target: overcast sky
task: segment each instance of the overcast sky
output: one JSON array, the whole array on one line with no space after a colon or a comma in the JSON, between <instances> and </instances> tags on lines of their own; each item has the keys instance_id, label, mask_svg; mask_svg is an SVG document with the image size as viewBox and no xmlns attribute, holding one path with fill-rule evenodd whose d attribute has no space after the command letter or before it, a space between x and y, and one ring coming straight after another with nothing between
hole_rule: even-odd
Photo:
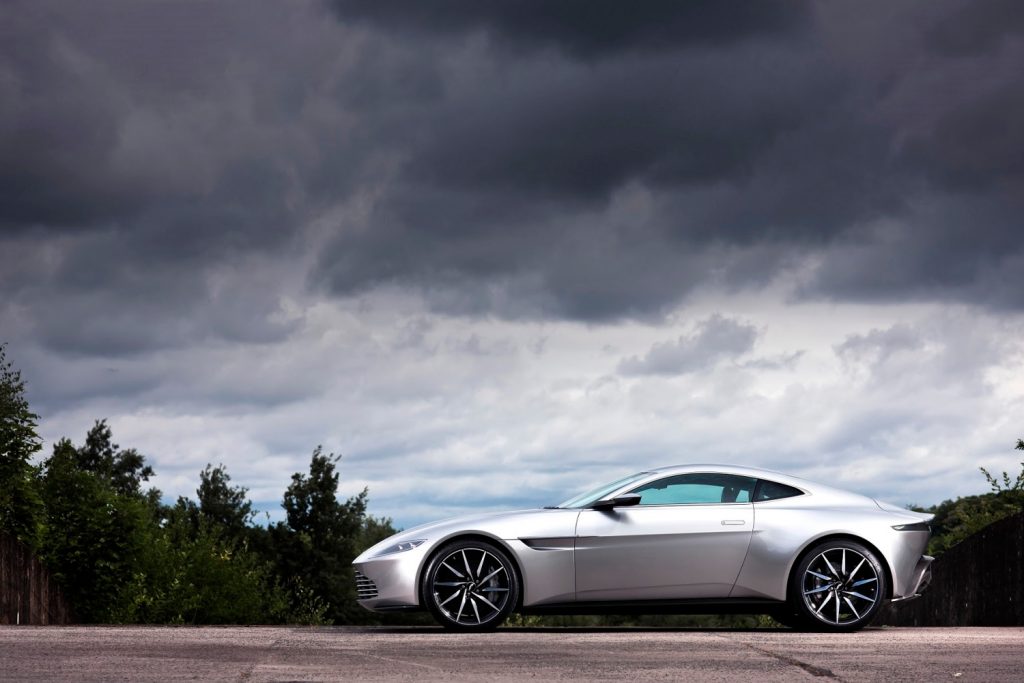
<instances>
[{"instance_id":1,"label":"overcast sky","mask_svg":"<svg viewBox=\"0 0 1024 683\"><path fill-rule=\"evenodd\" d=\"M928 504L987 488L976 467L1017 470L1024 420L1024 5L1016 0L800 3L436 0L174 2L9 0L0 7L0 339L25 378L47 445L65 434L80 443L94 419L107 418L118 442L147 454L166 497L193 494L203 465L220 463L274 519L291 473L306 469L315 445L340 454L343 493L370 488L370 511L406 525L459 512L550 504L592 484L643 468L689 462L732 462L784 470L900 503Z\"/></svg>"}]
</instances>

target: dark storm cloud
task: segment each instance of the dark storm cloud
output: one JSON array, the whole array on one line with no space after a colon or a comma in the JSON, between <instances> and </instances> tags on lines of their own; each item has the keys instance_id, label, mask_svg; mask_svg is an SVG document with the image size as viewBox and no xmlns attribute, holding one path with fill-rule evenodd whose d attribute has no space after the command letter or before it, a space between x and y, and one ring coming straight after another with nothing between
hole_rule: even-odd
<instances>
[{"instance_id":1,"label":"dark storm cloud","mask_svg":"<svg viewBox=\"0 0 1024 683\"><path fill-rule=\"evenodd\" d=\"M388 283L414 286L444 310L512 316L549 315L591 320L659 314L700 283L735 285L766 281L780 264L809 245L819 245L854 219L893 202L897 184L877 182L858 164L885 147L878 131L842 112L846 97L832 65L809 62L802 50L790 47L749 46L695 54L685 59L666 55L633 57L591 65L524 57L510 64L485 51L466 54L475 76L467 88L458 73L446 97L417 105L416 131L405 146L406 160L397 176L381 187L365 227L343 229L321 254L316 279L337 293L346 295Z\"/></svg>"},{"instance_id":2,"label":"dark storm cloud","mask_svg":"<svg viewBox=\"0 0 1024 683\"><path fill-rule=\"evenodd\" d=\"M296 231L308 217L306 186L323 185L317 148L322 130L335 130L340 108L322 107L310 121L303 118L330 70L322 60L317 25L331 25L329 13L315 6L287 8L271 3L131 3L106 1L82 5L8 2L0 10L0 155L0 282L4 295L0 311L5 336L30 335L60 353L120 355L214 339L262 343L287 337L289 326L272 320L280 294L258 269L270 259L301 255ZM344 142L332 142L336 154L346 151Z\"/></svg>"},{"instance_id":3,"label":"dark storm cloud","mask_svg":"<svg viewBox=\"0 0 1024 683\"><path fill-rule=\"evenodd\" d=\"M824 256L814 277L800 294L812 297L824 294L837 299L882 302L898 299L905 301L929 301L949 299L979 303L998 310L1024 310L1024 232L1019 211L1024 208L1018 200L1001 196L996 189L985 192L934 197L904 212L899 223L887 222L871 230L855 231L835 242Z\"/></svg>"},{"instance_id":4,"label":"dark storm cloud","mask_svg":"<svg viewBox=\"0 0 1024 683\"><path fill-rule=\"evenodd\" d=\"M62 4L17 2L5 4L0 52L5 76L0 82L4 104L0 127L0 149L6 161L0 176L0 197L4 198L0 220L7 230L28 227L79 228L116 220L133 220L138 212L189 202L228 190L228 203L237 198L231 192L239 181L226 166L233 162L251 165L260 161L239 155L230 136L212 140L236 113L223 75L237 55L220 38L236 29L259 27L218 6L189 3L162 3L146 6L135 3L100 1L87 7ZM251 187L243 199L258 198L264 187ZM237 176L254 173L245 168Z\"/></svg>"},{"instance_id":5,"label":"dark storm cloud","mask_svg":"<svg viewBox=\"0 0 1024 683\"><path fill-rule=\"evenodd\" d=\"M1004 40L1010 40L1024 31L1024 14L1016 0L984 0L957 6L929 27L925 35L927 47L937 52L957 56L984 53L991 50Z\"/></svg>"},{"instance_id":6,"label":"dark storm cloud","mask_svg":"<svg viewBox=\"0 0 1024 683\"><path fill-rule=\"evenodd\" d=\"M444 310L599 319L660 314L700 284L728 288L761 284L810 255L820 264L800 293L804 297L860 300L951 299L997 306L1022 306L1024 233L1020 228L1024 139L1019 8L1005 3L930 3L905 6L897 16L879 6L817 6L813 22L794 17L762 25L763 32L738 29L726 39L702 41L640 10L613 40L603 33L604 14L564 26L545 5L468 4L460 15L444 9L399 11L400 4L337 3L342 20L371 25L385 40L447 48L441 72L444 97L412 109L404 164L379 194L365 229L345 229L322 254L316 279L342 295L389 283L417 288ZM640 39L647 21L677 40ZM956 46L956 23L972 34Z\"/></svg>"},{"instance_id":7,"label":"dark storm cloud","mask_svg":"<svg viewBox=\"0 0 1024 683\"><path fill-rule=\"evenodd\" d=\"M808 62L802 50L791 46L740 46L724 51L701 51L683 59L670 55L629 56L591 66L547 57L522 57L510 63L488 51L464 45L465 54L443 75L451 84L444 97L414 103L415 134L406 133L405 161L396 177L382 186L365 226L345 226L321 254L316 278L337 293L350 294L388 283L415 286L440 309L469 313L493 312L507 316L547 315L591 320L659 314L696 285L717 279L730 283L763 282L787 255L763 235L779 234L782 246L800 248L804 237L814 242L841 228L852 209L844 199L856 192L861 210L889 195L828 158L816 168L811 196L789 172L802 153L821 151L859 158L880 147L875 134L835 109L843 97L831 65Z\"/></svg>"},{"instance_id":8,"label":"dark storm cloud","mask_svg":"<svg viewBox=\"0 0 1024 683\"><path fill-rule=\"evenodd\" d=\"M1024 93L1017 78L1006 78L954 105L936 117L930 130L914 134L907 140L903 153L932 181L951 190L982 191L1002 185L1005 191L1018 192L1024 189L1024 133Z\"/></svg>"},{"instance_id":9,"label":"dark storm cloud","mask_svg":"<svg viewBox=\"0 0 1024 683\"><path fill-rule=\"evenodd\" d=\"M414 181L473 189L484 187L526 192L532 195L601 198L620 185L634 179L668 186L696 182L707 183L747 175L750 163L786 131L798 128L822 108L810 95L825 92L825 71L807 67L788 51L732 51L726 56L696 56L684 61L669 58L631 59L600 67L568 66L546 73L542 62L496 87L481 83L476 90L451 99L440 115L426 121L429 130L407 171ZM765 52L776 62L765 67Z\"/></svg>"},{"instance_id":10,"label":"dark storm cloud","mask_svg":"<svg viewBox=\"0 0 1024 683\"><path fill-rule=\"evenodd\" d=\"M800 296L841 300L955 300L1019 309L1024 307L1024 231L1020 226L1024 148L1022 7L1017 3L923 2L894 6L794 3L413 2L255 3L140 3L107 1L88 4L13 2L0 7L0 277L4 335L30 337L61 353L130 354L212 338L263 343L286 339L292 328L276 314L285 280L344 298L387 285L420 292L433 309L463 314L596 320L660 316L700 287L732 289L763 285L785 270L818 264L803 280Z\"/></svg>"},{"instance_id":11,"label":"dark storm cloud","mask_svg":"<svg viewBox=\"0 0 1024 683\"><path fill-rule=\"evenodd\" d=\"M483 31L513 46L552 46L575 55L590 57L629 50L646 51L673 49L689 44L702 45L729 44L749 37L789 32L803 26L807 7L799 3L771 0L756 2L723 3L710 0L684 2L657 0L641 3L624 3L613 0L564 0L557 2L526 0L507 2L500 0L437 0L427 3L410 0L334 0L333 4L341 19L367 23L384 29L415 33L456 34L469 31Z\"/></svg>"}]
</instances>

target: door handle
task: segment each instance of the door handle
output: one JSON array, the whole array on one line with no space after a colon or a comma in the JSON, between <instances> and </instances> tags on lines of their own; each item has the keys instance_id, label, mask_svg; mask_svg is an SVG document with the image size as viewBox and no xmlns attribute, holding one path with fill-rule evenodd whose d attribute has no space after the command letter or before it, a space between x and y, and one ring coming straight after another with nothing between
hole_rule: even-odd
<instances>
[{"instance_id":1,"label":"door handle","mask_svg":"<svg viewBox=\"0 0 1024 683\"><path fill-rule=\"evenodd\" d=\"M745 520L722 520L721 524L724 526L740 526L745 525Z\"/></svg>"}]
</instances>

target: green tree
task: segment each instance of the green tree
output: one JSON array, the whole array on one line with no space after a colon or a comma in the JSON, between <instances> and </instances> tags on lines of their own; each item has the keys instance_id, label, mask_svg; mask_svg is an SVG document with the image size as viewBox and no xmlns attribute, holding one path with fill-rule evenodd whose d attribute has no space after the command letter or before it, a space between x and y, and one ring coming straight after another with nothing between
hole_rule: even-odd
<instances>
[{"instance_id":1,"label":"green tree","mask_svg":"<svg viewBox=\"0 0 1024 683\"><path fill-rule=\"evenodd\" d=\"M156 526L149 504L142 497L121 495L103 478L81 468L78 449L66 438L55 444L53 452L44 464L43 493L46 515L40 546L43 558L62 586L78 619L85 622L109 622L120 610L125 594L123 590L134 581L143 557L151 546Z\"/></svg>"},{"instance_id":2,"label":"green tree","mask_svg":"<svg viewBox=\"0 0 1024 683\"><path fill-rule=\"evenodd\" d=\"M1022 469L1020 473L1016 476L1015 480L1011 480L1010 476L1006 471L1002 472L1000 480L989 473L987 469L983 467L979 467L989 484L993 492L997 494L1007 495L1014 498L1021 497L1024 501L1024 461L1021 462ZM1024 440L1018 439L1015 449L1024 451Z\"/></svg>"},{"instance_id":3,"label":"green tree","mask_svg":"<svg viewBox=\"0 0 1024 683\"><path fill-rule=\"evenodd\" d=\"M155 474L151 466L146 465L144 456L134 449L123 449L112 441L112 431L105 420L98 420L87 434L85 444L75 450L77 466L83 471L92 473L109 484L115 493L125 496L143 497L142 484ZM159 499L159 493L154 498Z\"/></svg>"},{"instance_id":4,"label":"green tree","mask_svg":"<svg viewBox=\"0 0 1024 683\"><path fill-rule=\"evenodd\" d=\"M313 452L308 475L296 472L284 496L283 505L286 515L286 522L278 524L272 529L279 573L291 581L294 605L298 592L297 587L308 589L327 605L327 616L336 622L347 623L361 619L363 615L355 600L354 577L351 565L363 537L367 495L366 489L342 503L337 498L339 477L335 467L341 456L324 454L319 446Z\"/></svg>"},{"instance_id":5,"label":"green tree","mask_svg":"<svg viewBox=\"0 0 1024 683\"><path fill-rule=\"evenodd\" d=\"M175 515L190 526L194 534L197 534L201 523L205 523L208 528L222 534L228 541L240 543L246 540L252 530L250 525L255 515L251 502L247 496L248 489L240 486L234 487L230 485L231 478L222 464L215 467L209 464L200 472L200 482L197 492L198 504L185 497L179 497L174 508Z\"/></svg>"},{"instance_id":6,"label":"green tree","mask_svg":"<svg viewBox=\"0 0 1024 683\"><path fill-rule=\"evenodd\" d=\"M116 621L141 623L212 624L241 623L280 623L288 616L288 595L278 582L271 566L244 544L236 544L224 538L223 529L203 518L199 519L198 528L193 528L190 521L173 515L156 535L137 565L133 580L125 586L112 618Z\"/></svg>"},{"instance_id":7,"label":"green tree","mask_svg":"<svg viewBox=\"0 0 1024 683\"><path fill-rule=\"evenodd\" d=\"M89 622L196 623L277 623L288 617L288 597L266 560L250 550L242 535L251 516L251 504L245 497L246 489L229 485L230 478L223 468L207 467L201 474L199 506L184 498L173 508L153 509L154 488L144 494L141 484L153 473L135 449L122 449L112 442L110 428L101 420L90 431L84 447L76 448L68 438L58 442L44 467L43 488L47 513L42 554L69 597L78 620Z\"/></svg>"},{"instance_id":8,"label":"green tree","mask_svg":"<svg viewBox=\"0 0 1024 683\"><path fill-rule=\"evenodd\" d=\"M230 486L231 479L222 464L214 469L209 463L200 474L200 484L197 490L200 515L227 530L233 538L240 537L253 518L254 514L251 501L247 497L248 489L240 486L234 487Z\"/></svg>"},{"instance_id":9,"label":"green tree","mask_svg":"<svg viewBox=\"0 0 1024 683\"><path fill-rule=\"evenodd\" d=\"M6 358L6 345L0 345L0 530L7 531L20 540L32 546L36 545L41 506L36 484L37 468L32 465L31 459L41 448L41 442L36 432L38 416L31 411L25 395L25 384L20 374Z\"/></svg>"},{"instance_id":10,"label":"green tree","mask_svg":"<svg viewBox=\"0 0 1024 683\"><path fill-rule=\"evenodd\" d=\"M248 525L253 516L252 505L247 498L247 488L230 486L230 477L223 466L214 467L209 464L200 473L200 482L197 492L199 503L181 496L174 507L164 509L161 525L151 544L142 555L132 583L125 587L116 620L147 623L277 623L289 618L287 592L281 587L270 562L250 547L248 535L253 531Z\"/></svg>"},{"instance_id":11,"label":"green tree","mask_svg":"<svg viewBox=\"0 0 1024 683\"><path fill-rule=\"evenodd\" d=\"M360 538L356 550L360 553L376 544L397 533L398 530L394 527L390 518L382 517L378 518L371 515L366 515L361 532Z\"/></svg>"},{"instance_id":12,"label":"green tree","mask_svg":"<svg viewBox=\"0 0 1024 683\"><path fill-rule=\"evenodd\" d=\"M923 510L935 514L932 524L933 535L929 545L929 554L938 555L992 523L1024 510L1024 462L1022 462L1022 472L1014 478L1004 471L998 479L983 467L979 468L993 490L989 493L948 500ZM1024 440L1018 439L1015 449L1024 451Z\"/></svg>"}]
</instances>

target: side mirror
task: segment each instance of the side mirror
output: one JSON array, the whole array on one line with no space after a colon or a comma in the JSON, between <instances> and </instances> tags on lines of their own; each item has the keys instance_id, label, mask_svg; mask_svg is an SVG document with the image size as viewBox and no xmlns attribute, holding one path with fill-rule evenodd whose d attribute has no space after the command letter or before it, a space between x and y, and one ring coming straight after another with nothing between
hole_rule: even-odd
<instances>
[{"instance_id":1,"label":"side mirror","mask_svg":"<svg viewBox=\"0 0 1024 683\"><path fill-rule=\"evenodd\" d=\"M607 499L596 502L591 506L595 509L608 510L617 507L621 507L634 506L640 503L642 498L640 494L628 493L616 497L611 499Z\"/></svg>"}]
</instances>

